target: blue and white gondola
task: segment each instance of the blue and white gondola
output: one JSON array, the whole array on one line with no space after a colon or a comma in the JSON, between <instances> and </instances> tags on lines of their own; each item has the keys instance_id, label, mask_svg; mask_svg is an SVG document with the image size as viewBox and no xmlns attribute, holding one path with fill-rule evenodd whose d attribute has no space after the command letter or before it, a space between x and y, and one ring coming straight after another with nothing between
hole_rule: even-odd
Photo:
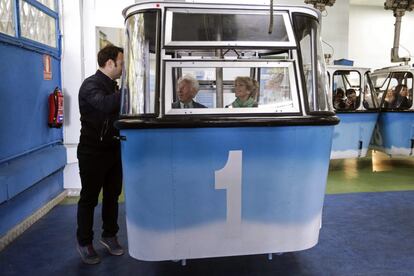
<instances>
[{"instance_id":1,"label":"blue and white gondola","mask_svg":"<svg viewBox=\"0 0 414 276\"><path fill-rule=\"evenodd\" d=\"M268 33L269 15L268 6L158 2L145 2L125 9L127 40L125 50L125 73L122 86L123 100L122 117L117 123L121 136L129 255L140 260L155 261L297 251L312 248L318 241L333 129L338 120L327 102L325 71L319 36L320 13L307 7L275 6L272 35ZM248 75L260 83L258 107L236 108L225 108L234 98L232 81L235 75ZM176 80L184 74L193 74L199 80L201 88L196 100L209 108L173 109L171 103L176 100Z\"/></svg>"},{"instance_id":2,"label":"blue and white gondola","mask_svg":"<svg viewBox=\"0 0 414 276\"><path fill-rule=\"evenodd\" d=\"M378 91L379 98L381 102L381 111L372 142L372 148L383 152L391 156L412 156L414 145L414 108L412 104L413 100L413 81L414 67L407 65L402 65L375 70L372 74L373 81ZM406 97L405 104L401 105L403 97L399 92L401 85L406 86L408 94ZM394 101L390 100L394 97ZM392 102L392 104L387 103Z\"/></svg>"},{"instance_id":3,"label":"blue and white gondola","mask_svg":"<svg viewBox=\"0 0 414 276\"><path fill-rule=\"evenodd\" d=\"M341 65L331 65L327 67L330 84L329 97L336 113L340 119L340 123L335 126L332 144L331 159L357 158L366 156L377 120L379 111L378 108L377 97L370 78L370 68L365 68ZM352 88L356 93L356 105L348 105L346 95ZM340 90L343 94L342 99L339 95Z\"/></svg>"}]
</instances>

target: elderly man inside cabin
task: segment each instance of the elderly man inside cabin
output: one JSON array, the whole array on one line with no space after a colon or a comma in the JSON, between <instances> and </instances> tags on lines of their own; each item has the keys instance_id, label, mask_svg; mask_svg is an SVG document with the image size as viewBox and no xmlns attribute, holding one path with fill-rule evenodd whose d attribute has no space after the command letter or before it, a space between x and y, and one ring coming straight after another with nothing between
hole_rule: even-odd
<instances>
[{"instance_id":1,"label":"elderly man inside cabin","mask_svg":"<svg viewBox=\"0 0 414 276\"><path fill-rule=\"evenodd\" d=\"M193 77L190 75L185 75L179 79L177 83L177 90L178 100L172 103L172 108L205 108L207 107L203 105L195 101L194 102L194 98L197 94L199 89L199 85L197 80Z\"/></svg>"}]
</instances>

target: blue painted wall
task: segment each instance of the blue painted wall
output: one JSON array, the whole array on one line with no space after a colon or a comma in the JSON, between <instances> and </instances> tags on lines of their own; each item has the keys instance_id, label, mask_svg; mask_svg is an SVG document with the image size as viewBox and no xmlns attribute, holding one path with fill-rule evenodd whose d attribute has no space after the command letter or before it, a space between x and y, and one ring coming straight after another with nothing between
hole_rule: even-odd
<instances>
[{"instance_id":1,"label":"blue painted wall","mask_svg":"<svg viewBox=\"0 0 414 276\"><path fill-rule=\"evenodd\" d=\"M47 124L48 110L48 96L56 86L61 87L61 78L60 59L56 56L51 56L52 68L52 80L45 80L43 74L43 59L44 51L5 41L0 36L0 74L2 78L0 85L0 226L0 237L63 191L63 169L66 163L66 152L62 142L63 138L62 129L50 129Z\"/></svg>"},{"instance_id":2,"label":"blue painted wall","mask_svg":"<svg viewBox=\"0 0 414 276\"><path fill-rule=\"evenodd\" d=\"M47 100L48 96L56 86L60 86L61 81L60 66L60 61L52 56L52 80L43 80L43 54L16 46L0 42L0 75L2 78L0 85L0 162L27 151L33 150L46 144L60 142L63 138L61 129L51 129L47 127L48 104Z\"/></svg>"}]
</instances>

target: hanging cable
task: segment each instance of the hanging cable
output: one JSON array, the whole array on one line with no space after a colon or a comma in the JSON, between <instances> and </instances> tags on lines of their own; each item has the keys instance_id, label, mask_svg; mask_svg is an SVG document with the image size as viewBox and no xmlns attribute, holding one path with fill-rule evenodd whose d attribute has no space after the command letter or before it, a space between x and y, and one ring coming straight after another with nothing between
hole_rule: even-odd
<instances>
[{"instance_id":1,"label":"hanging cable","mask_svg":"<svg viewBox=\"0 0 414 276\"><path fill-rule=\"evenodd\" d=\"M273 0L270 0L270 17L269 28L268 33L271 34L272 34L273 28Z\"/></svg>"},{"instance_id":2,"label":"hanging cable","mask_svg":"<svg viewBox=\"0 0 414 276\"><path fill-rule=\"evenodd\" d=\"M399 44L399 46L408 52L409 56L410 57L414 57L412 54L411 56L411 52L405 47L403 46L405 45Z\"/></svg>"},{"instance_id":3,"label":"hanging cable","mask_svg":"<svg viewBox=\"0 0 414 276\"><path fill-rule=\"evenodd\" d=\"M331 48L332 52L332 58L334 55L334 47L327 42L322 39L323 44L324 43Z\"/></svg>"}]
</instances>

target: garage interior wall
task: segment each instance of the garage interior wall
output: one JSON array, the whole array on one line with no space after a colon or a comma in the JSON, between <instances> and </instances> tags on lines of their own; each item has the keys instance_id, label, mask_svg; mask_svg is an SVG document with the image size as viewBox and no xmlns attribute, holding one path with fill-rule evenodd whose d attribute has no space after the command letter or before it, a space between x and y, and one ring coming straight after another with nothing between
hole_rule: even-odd
<instances>
[{"instance_id":1,"label":"garage interior wall","mask_svg":"<svg viewBox=\"0 0 414 276\"><path fill-rule=\"evenodd\" d=\"M76 148L79 138L80 123L77 97L79 88L83 80L95 72L97 68L96 59L97 48L96 31L98 27L123 28L123 22L122 9L134 3L133 0L112 1L108 0L62 0L62 31L63 35L62 82L66 100L65 111L66 119L64 133L64 140L67 150L67 157L68 163L65 168L64 187L75 193L80 187L76 155ZM327 7L327 12L323 15L322 30L323 40L330 44L335 50L324 44L324 52L333 54L332 60L344 58L354 60L354 65L370 67L374 69L393 65L390 61L390 54L394 37L394 19L392 11L382 9L384 1L378 1L376 6L360 5L354 5L355 1L344 1L340 0L332 7ZM411 35L409 27L414 25L414 12L407 12L402 21L401 35L400 42L408 51L400 48L400 55L407 56L409 51L414 55L414 36ZM303 0L279 0L276 4L305 5ZM227 0L226 3L246 3L249 1L237 0ZM259 1L266 4L269 0Z\"/></svg>"}]
</instances>

